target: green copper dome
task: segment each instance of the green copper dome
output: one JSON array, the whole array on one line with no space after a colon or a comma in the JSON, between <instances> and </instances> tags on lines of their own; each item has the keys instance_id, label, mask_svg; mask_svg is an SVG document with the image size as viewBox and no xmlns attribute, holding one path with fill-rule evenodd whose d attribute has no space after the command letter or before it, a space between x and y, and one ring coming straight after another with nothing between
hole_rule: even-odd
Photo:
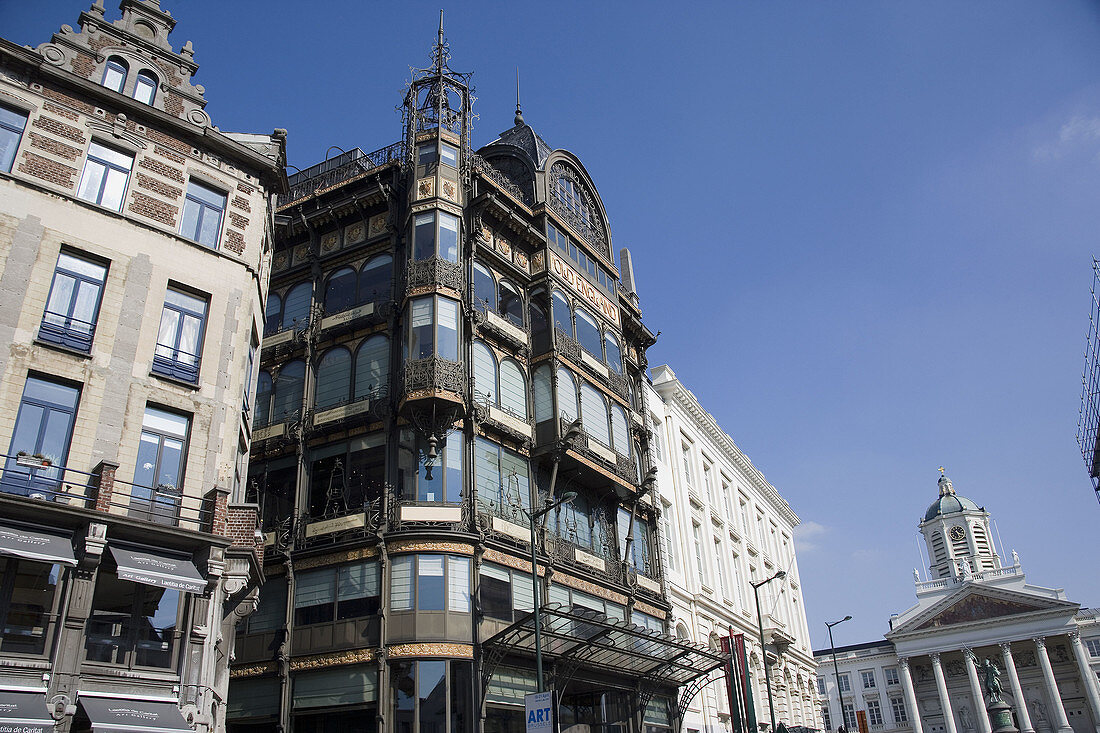
<instances>
[{"instance_id":1,"label":"green copper dome","mask_svg":"<svg viewBox=\"0 0 1100 733\"><path fill-rule=\"evenodd\" d=\"M956 494L950 479L942 475L939 480L940 497L930 505L923 520L928 521L940 516L965 511L977 511L981 509L972 501Z\"/></svg>"}]
</instances>

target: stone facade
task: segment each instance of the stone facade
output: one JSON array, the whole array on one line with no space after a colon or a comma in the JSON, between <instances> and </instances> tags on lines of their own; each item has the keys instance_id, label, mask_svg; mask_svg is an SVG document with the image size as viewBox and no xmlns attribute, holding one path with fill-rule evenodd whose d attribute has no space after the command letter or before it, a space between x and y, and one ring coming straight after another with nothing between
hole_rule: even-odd
<instances>
[{"instance_id":1,"label":"stone facade","mask_svg":"<svg viewBox=\"0 0 1100 733\"><path fill-rule=\"evenodd\" d=\"M176 21L154 0L122 0L120 19L108 21L101 1L80 16L80 31L67 27L35 50L0 38L0 96L10 163L0 167L0 337L7 346L0 353L0 522L10 537L62 537L72 556L33 557L8 546L0 549L4 579L19 597L26 577L47 577L43 622L22 628L13 618L13 596L0 597L0 612L8 615L0 645L0 699L18 689L42 700L41 712L56 721L56 731L86 731L97 722L82 701L103 698L160 701L199 731L222 730L235 621L252 607L260 577L255 507L245 503L242 481L250 436L245 403L255 370L249 344L259 343L272 234L270 197L285 188L285 132L262 135L222 133L212 128L200 89L189 81L197 67L189 47L174 51L167 38ZM214 207L207 209L208 234L185 228L185 212L199 211L189 195L195 184L245 200L250 211L230 224ZM126 569L135 556L144 565L175 569L155 577ZM241 245L227 248L229 226L235 226ZM191 316L170 306L181 297L191 306ZM111 64L125 70L114 90ZM168 102L170 88L182 102Z\"/></svg>"}]
</instances>

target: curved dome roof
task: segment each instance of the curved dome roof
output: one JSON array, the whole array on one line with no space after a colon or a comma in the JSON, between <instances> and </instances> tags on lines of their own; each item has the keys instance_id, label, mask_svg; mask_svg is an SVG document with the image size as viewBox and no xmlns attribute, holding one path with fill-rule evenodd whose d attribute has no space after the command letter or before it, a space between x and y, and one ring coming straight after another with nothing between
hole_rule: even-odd
<instances>
[{"instance_id":1,"label":"curved dome roof","mask_svg":"<svg viewBox=\"0 0 1100 733\"><path fill-rule=\"evenodd\" d=\"M979 507L972 501L956 494L950 479L942 475L938 481L940 489L940 497L930 505L923 520L928 521L940 516L965 511L980 511Z\"/></svg>"}]
</instances>

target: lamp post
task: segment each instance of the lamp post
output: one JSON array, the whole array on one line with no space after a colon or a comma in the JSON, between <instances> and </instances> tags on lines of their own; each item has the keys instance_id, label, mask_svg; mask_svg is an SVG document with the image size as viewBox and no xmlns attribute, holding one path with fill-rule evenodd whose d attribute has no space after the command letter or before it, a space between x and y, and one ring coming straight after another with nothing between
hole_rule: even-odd
<instances>
[{"instance_id":1,"label":"lamp post","mask_svg":"<svg viewBox=\"0 0 1100 733\"><path fill-rule=\"evenodd\" d=\"M832 627L839 624L852 619L852 615L846 615L844 618L834 622L825 622L828 629L832 659L834 667L834 673L836 678L836 682L839 710L839 715L840 727L846 727L845 723L843 701L839 684L839 673L832 633Z\"/></svg>"},{"instance_id":2,"label":"lamp post","mask_svg":"<svg viewBox=\"0 0 1100 733\"><path fill-rule=\"evenodd\" d=\"M558 500L550 502L538 509L523 510L529 520L530 528L531 560L531 568L535 622L535 635L537 692L544 692L544 684L541 645L541 607L539 593L539 583L537 571L536 538L535 521L554 509L572 502L577 496L577 492L566 492Z\"/></svg>"},{"instance_id":3,"label":"lamp post","mask_svg":"<svg viewBox=\"0 0 1100 733\"><path fill-rule=\"evenodd\" d=\"M776 725L772 693L770 682L770 677L764 644L763 624L759 598L759 588L774 580L785 578L786 572L780 569L768 579L758 582L750 582L753 588L758 619L758 627L761 650L762 662L764 669L771 724L771 733L775 733Z\"/></svg>"}]
</instances>

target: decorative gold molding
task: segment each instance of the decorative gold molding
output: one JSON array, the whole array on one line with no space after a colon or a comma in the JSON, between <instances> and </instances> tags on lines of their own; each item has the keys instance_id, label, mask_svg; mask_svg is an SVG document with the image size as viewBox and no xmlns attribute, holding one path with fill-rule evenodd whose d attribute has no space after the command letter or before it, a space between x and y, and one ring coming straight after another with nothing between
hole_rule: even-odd
<instances>
[{"instance_id":1,"label":"decorative gold molding","mask_svg":"<svg viewBox=\"0 0 1100 733\"><path fill-rule=\"evenodd\" d=\"M290 671L298 671L369 662L376 658L377 652L373 649L355 649L336 653L311 656L290 660Z\"/></svg>"},{"instance_id":2,"label":"decorative gold molding","mask_svg":"<svg viewBox=\"0 0 1100 733\"><path fill-rule=\"evenodd\" d=\"M635 600L634 606L635 610L660 618L663 620L667 618L667 615L665 611L656 607L650 605L642 601Z\"/></svg>"},{"instance_id":3,"label":"decorative gold molding","mask_svg":"<svg viewBox=\"0 0 1100 733\"><path fill-rule=\"evenodd\" d=\"M268 662L261 664L253 665L245 667L232 668L230 671L230 678L242 678L260 676L266 673L276 671L276 664L273 662Z\"/></svg>"},{"instance_id":4,"label":"decorative gold molding","mask_svg":"<svg viewBox=\"0 0 1100 733\"><path fill-rule=\"evenodd\" d=\"M560 572L555 574L555 581L576 589L581 590L617 603L624 605L627 603L627 596L617 593L594 583L584 580Z\"/></svg>"},{"instance_id":5,"label":"decorative gold molding","mask_svg":"<svg viewBox=\"0 0 1100 733\"><path fill-rule=\"evenodd\" d=\"M309 569L375 557L380 553L375 545L329 554L301 559L294 564L297 569Z\"/></svg>"},{"instance_id":6,"label":"decorative gold molding","mask_svg":"<svg viewBox=\"0 0 1100 733\"><path fill-rule=\"evenodd\" d=\"M444 552L472 556L474 552L474 546L468 543L452 542L407 540L392 543L388 545L389 554L401 554L415 552Z\"/></svg>"},{"instance_id":7,"label":"decorative gold molding","mask_svg":"<svg viewBox=\"0 0 1100 733\"><path fill-rule=\"evenodd\" d=\"M492 549L486 549L482 556L483 561L488 561L497 563L523 572L530 573L531 562L523 560ZM545 576L545 567L541 565L537 568L539 576Z\"/></svg>"},{"instance_id":8,"label":"decorative gold molding","mask_svg":"<svg viewBox=\"0 0 1100 733\"><path fill-rule=\"evenodd\" d=\"M468 644L446 643L410 643L393 645L387 648L387 657L392 658L425 657L437 656L473 659L473 646Z\"/></svg>"}]
</instances>

